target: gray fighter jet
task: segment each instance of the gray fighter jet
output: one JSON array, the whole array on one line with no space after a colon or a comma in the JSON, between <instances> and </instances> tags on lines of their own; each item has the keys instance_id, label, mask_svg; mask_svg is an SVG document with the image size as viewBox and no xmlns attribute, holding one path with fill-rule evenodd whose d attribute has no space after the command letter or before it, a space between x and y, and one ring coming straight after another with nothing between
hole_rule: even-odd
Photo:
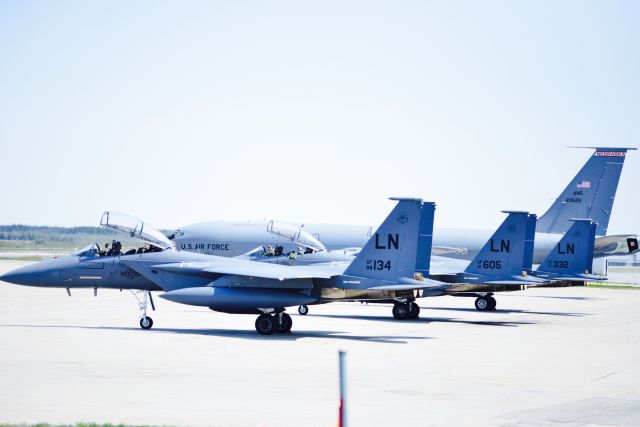
<instances>
[{"instance_id":1,"label":"gray fighter jet","mask_svg":"<svg viewBox=\"0 0 640 427\"><path fill-rule=\"evenodd\" d=\"M240 258L229 258L175 250L171 241L144 222L122 215L106 212L101 221L102 225L116 229L147 243L149 247L122 253L117 245L105 253L95 244L72 255L32 264L0 276L0 280L22 285L67 288L104 288L142 290L140 326L144 329L152 328L153 322L147 314L147 302L152 304L151 291L162 291L161 298L178 303L207 307L213 310L230 313L259 313L254 326L260 334L286 333L291 329L292 319L285 311L287 307L342 300L394 300L394 317L415 318L419 310L414 301L417 296L440 295L452 285L428 279L435 204L412 198L393 198L398 204L357 255L344 262L330 261L291 266ZM320 258L327 255L320 253L314 254Z\"/></svg>"}]
</instances>

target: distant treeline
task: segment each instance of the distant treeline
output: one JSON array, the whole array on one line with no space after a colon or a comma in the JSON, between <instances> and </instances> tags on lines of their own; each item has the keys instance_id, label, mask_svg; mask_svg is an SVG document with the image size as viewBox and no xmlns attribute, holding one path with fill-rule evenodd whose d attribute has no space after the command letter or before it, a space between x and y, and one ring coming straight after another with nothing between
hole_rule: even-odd
<instances>
[{"instance_id":1,"label":"distant treeline","mask_svg":"<svg viewBox=\"0 0 640 427\"><path fill-rule=\"evenodd\" d=\"M115 239L121 241L125 247L130 246L139 246L141 243L133 239L127 238L122 234L116 232L105 228L91 226L69 227L33 226L27 225L0 225L0 249L42 249L46 248L63 249L71 249L83 247L93 243L97 243L101 246L105 243Z\"/></svg>"}]
</instances>

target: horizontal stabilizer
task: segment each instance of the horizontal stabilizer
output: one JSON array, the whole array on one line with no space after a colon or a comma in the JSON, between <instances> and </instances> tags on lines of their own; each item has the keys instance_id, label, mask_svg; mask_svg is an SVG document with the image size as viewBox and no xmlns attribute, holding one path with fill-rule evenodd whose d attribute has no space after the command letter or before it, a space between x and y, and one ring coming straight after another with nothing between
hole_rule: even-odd
<instances>
[{"instance_id":1,"label":"horizontal stabilizer","mask_svg":"<svg viewBox=\"0 0 640 427\"><path fill-rule=\"evenodd\" d=\"M483 284L496 285L515 285L513 286L522 285L538 285L542 284L547 283L547 281L540 279L529 277L525 278L519 279L490 280L486 280L482 282Z\"/></svg>"}]
</instances>

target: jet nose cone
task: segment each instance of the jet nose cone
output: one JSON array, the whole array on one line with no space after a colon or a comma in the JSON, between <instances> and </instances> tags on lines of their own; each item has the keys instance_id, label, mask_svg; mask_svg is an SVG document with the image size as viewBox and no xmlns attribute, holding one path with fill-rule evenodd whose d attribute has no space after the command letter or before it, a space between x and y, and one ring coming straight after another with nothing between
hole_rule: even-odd
<instances>
[{"instance_id":1,"label":"jet nose cone","mask_svg":"<svg viewBox=\"0 0 640 427\"><path fill-rule=\"evenodd\" d=\"M28 265L8 272L0 276L0 281L2 281L20 285L33 286L40 286L45 283L46 275L46 270L45 272L37 262L36 264Z\"/></svg>"}]
</instances>

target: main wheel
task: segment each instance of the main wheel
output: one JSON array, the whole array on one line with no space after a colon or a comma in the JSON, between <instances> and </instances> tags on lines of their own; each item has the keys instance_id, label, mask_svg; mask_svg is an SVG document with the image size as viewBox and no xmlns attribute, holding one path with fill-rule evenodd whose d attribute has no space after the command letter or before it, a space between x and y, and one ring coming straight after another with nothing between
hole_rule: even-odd
<instances>
[{"instance_id":1,"label":"main wheel","mask_svg":"<svg viewBox=\"0 0 640 427\"><path fill-rule=\"evenodd\" d=\"M488 297L488 298L490 306L489 310L493 311L497 309L496 308L497 302L495 298L491 296Z\"/></svg>"},{"instance_id":2,"label":"main wheel","mask_svg":"<svg viewBox=\"0 0 640 427\"><path fill-rule=\"evenodd\" d=\"M151 317L145 316L141 318L139 323L141 328L144 329L151 329L153 325L153 321Z\"/></svg>"},{"instance_id":3,"label":"main wheel","mask_svg":"<svg viewBox=\"0 0 640 427\"><path fill-rule=\"evenodd\" d=\"M405 304L395 304L392 311L393 315L394 318L398 320L403 320L407 319L409 313L408 306Z\"/></svg>"},{"instance_id":4,"label":"main wheel","mask_svg":"<svg viewBox=\"0 0 640 427\"><path fill-rule=\"evenodd\" d=\"M490 303L488 298L486 297L478 297L475 301L475 306L477 310L482 311L486 311L490 310Z\"/></svg>"},{"instance_id":5,"label":"main wheel","mask_svg":"<svg viewBox=\"0 0 640 427\"><path fill-rule=\"evenodd\" d=\"M308 314L309 310L307 306L305 305L300 305L298 308L298 312L300 315L304 315Z\"/></svg>"},{"instance_id":6,"label":"main wheel","mask_svg":"<svg viewBox=\"0 0 640 427\"><path fill-rule=\"evenodd\" d=\"M282 313L281 316L278 314L273 314L275 333L286 333L290 332L292 325L292 318L286 313Z\"/></svg>"},{"instance_id":7,"label":"main wheel","mask_svg":"<svg viewBox=\"0 0 640 427\"><path fill-rule=\"evenodd\" d=\"M410 305L410 312L407 317L409 319L416 319L419 317L420 309L419 305L417 303L413 302L411 302Z\"/></svg>"},{"instance_id":8,"label":"main wheel","mask_svg":"<svg viewBox=\"0 0 640 427\"><path fill-rule=\"evenodd\" d=\"M255 326L257 332L262 335L269 335L273 334L275 327L275 320L268 314L263 313L256 319Z\"/></svg>"}]
</instances>

